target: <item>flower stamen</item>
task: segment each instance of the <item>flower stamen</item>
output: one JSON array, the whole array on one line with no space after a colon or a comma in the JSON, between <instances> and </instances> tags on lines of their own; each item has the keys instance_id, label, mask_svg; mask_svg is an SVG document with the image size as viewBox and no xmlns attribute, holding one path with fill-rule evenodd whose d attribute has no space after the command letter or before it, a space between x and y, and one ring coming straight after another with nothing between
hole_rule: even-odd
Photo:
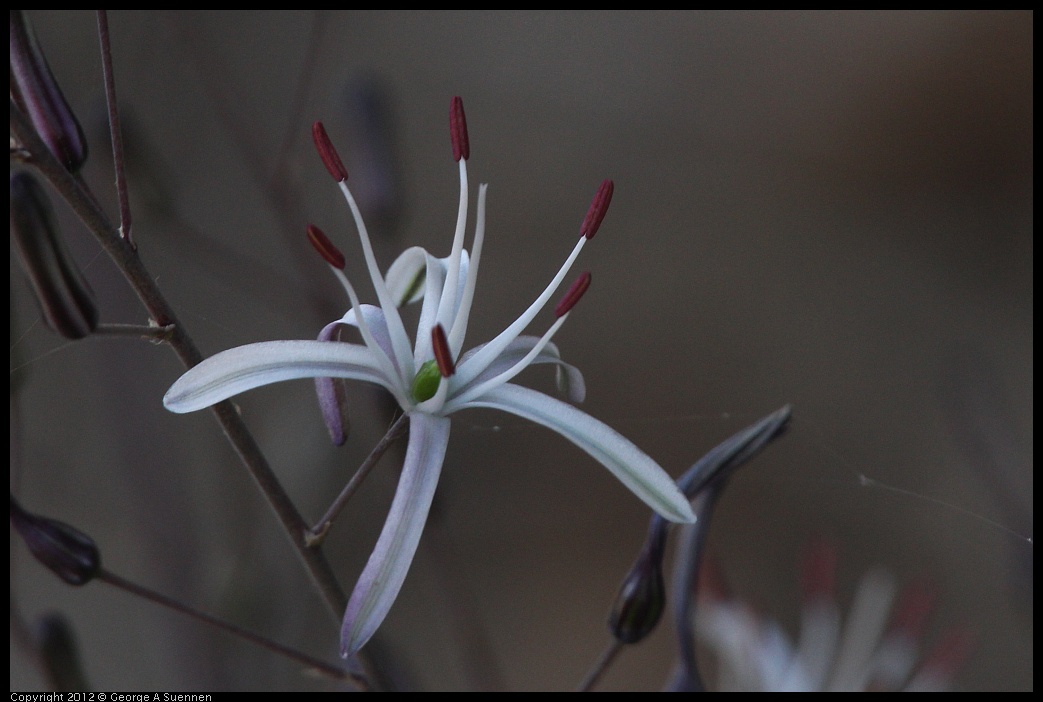
<instances>
[{"instance_id":1,"label":"flower stamen","mask_svg":"<svg viewBox=\"0 0 1043 702\"><path fill-rule=\"evenodd\" d=\"M455 161L465 160L469 158L469 141L465 115L461 98L457 96L451 100L450 122L452 149L453 147L453 156Z\"/></svg>"},{"instance_id":2,"label":"flower stamen","mask_svg":"<svg viewBox=\"0 0 1043 702\"><path fill-rule=\"evenodd\" d=\"M354 312L356 323L366 345L374 354L389 380L401 377L401 371L396 366L392 358L388 357L383 348L376 340L369 327L362 312L360 301L352 285L342 270L345 264L343 255L322 230L312 224L308 224L307 231L309 240L318 253L325 259L347 293ZM404 406L405 399L400 392L394 392L396 399Z\"/></svg>"},{"instance_id":3,"label":"flower stamen","mask_svg":"<svg viewBox=\"0 0 1043 702\"><path fill-rule=\"evenodd\" d=\"M448 340L450 348L454 356L458 356L462 348L469 319L469 315L474 296L479 265L484 239L486 216L486 200L487 184L481 184L479 188L475 233L472 245L468 274L464 289L461 295L461 302L449 331Z\"/></svg>"},{"instance_id":4,"label":"flower stamen","mask_svg":"<svg viewBox=\"0 0 1043 702\"><path fill-rule=\"evenodd\" d=\"M436 363L443 378L448 378L455 374L456 370L452 355L443 327L439 324L432 329L432 345Z\"/></svg>"},{"instance_id":5,"label":"flower stamen","mask_svg":"<svg viewBox=\"0 0 1043 702\"><path fill-rule=\"evenodd\" d=\"M466 161L469 155L469 145L462 103L460 97L454 97L451 104L450 121L454 158L459 163L460 194L456 227L442 294L436 316L436 323L446 327L453 321L449 318L454 315L465 232L468 206L468 185Z\"/></svg>"},{"instance_id":6,"label":"flower stamen","mask_svg":"<svg viewBox=\"0 0 1043 702\"><path fill-rule=\"evenodd\" d=\"M582 297L590 286L592 277L591 272L583 272L574 282L566 294L559 302L555 309L555 317L560 318L569 313Z\"/></svg>"},{"instance_id":7,"label":"flower stamen","mask_svg":"<svg viewBox=\"0 0 1043 702\"><path fill-rule=\"evenodd\" d=\"M307 235L312 246L329 265L336 269L341 270L345 269L346 261L344 255L332 242L321 229L311 224L307 225Z\"/></svg>"},{"instance_id":8,"label":"flower stamen","mask_svg":"<svg viewBox=\"0 0 1043 702\"><path fill-rule=\"evenodd\" d=\"M539 355L564 323L569 313L590 286L591 276L590 272L585 272L576 280L556 307L556 310L562 310L556 320L548 330L522 359L505 371L481 383L454 396L446 405L445 412L451 412L468 402L508 382L530 365L535 358Z\"/></svg>"},{"instance_id":9,"label":"flower stamen","mask_svg":"<svg viewBox=\"0 0 1043 702\"><path fill-rule=\"evenodd\" d=\"M333 145L321 121L315 121L312 129L313 139L321 159L332 177L337 183L347 180L348 173L339 154Z\"/></svg>"},{"instance_id":10,"label":"flower stamen","mask_svg":"<svg viewBox=\"0 0 1043 702\"><path fill-rule=\"evenodd\" d=\"M563 265L547 287L525 312L501 333L462 364L456 377L456 386L461 387L474 379L492 363L499 355L528 325L546 304L568 272L586 243L597 231L606 213L613 191L613 184L611 180L604 180L600 187L584 220L581 230L581 236Z\"/></svg>"},{"instance_id":11,"label":"flower stamen","mask_svg":"<svg viewBox=\"0 0 1043 702\"><path fill-rule=\"evenodd\" d=\"M595 197L581 226L580 235L587 239L591 239L597 232L604 218L612 198L614 187L613 181L606 179L602 183Z\"/></svg>"},{"instance_id":12,"label":"flower stamen","mask_svg":"<svg viewBox=\"0 0 1043 702\"><path fill-rule=\"evenodd\" d=\"M412 376L414 367L412 352L409 339L397 307L391 298L383 277L378 268L370 239L357 204L348 187L346 181L340 181L339 186L351 210L358 232L368 270L381 307L384 312L394 355L397 360L403 382L408 382L408 378Z\"/></svg>"},{"instance_id":13,"label":"flower stamen","mask_svg":"<svg viewBox=\"0 0 1043 702\"><path fill-rule=\"evenodd\" d=\"M397 309L390 297L386 284L378 269L370 240L358 207L347 185L348 173L338 152L333 145L322 123L315 122L312 129L313 139L321 159L331 175L338 184L348 204L357 227L365 259L380 306L384 312L391 342L398 368L398 376L403 383L407 383L413 374L414 366L409 339Z\"/></svg>"}]
</instances>

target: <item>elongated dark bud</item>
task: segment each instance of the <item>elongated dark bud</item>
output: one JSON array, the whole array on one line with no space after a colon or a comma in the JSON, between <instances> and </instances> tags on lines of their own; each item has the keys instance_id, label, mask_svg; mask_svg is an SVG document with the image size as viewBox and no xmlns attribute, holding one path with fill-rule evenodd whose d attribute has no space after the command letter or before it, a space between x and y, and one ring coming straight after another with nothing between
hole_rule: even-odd
<instances>
[{"instance_id":1,"label":"elongated dark bud","mask_svg":"<svg viewBox=\"0 0 1043 702\"><path fill-rule=\"evenodd\" d=\"M88 157L87 143L83 130L67 102L51 71L24 12L20 10L10 10L10 84L11 96L33 124L38 134L54 155L71 172L77 172Z\"/></svg>"},{"instance_id":2,"label":"elongated dark bud","mask_svg":"<svg viewBox=\"0 0 1043 702\"><path fill-rule=\"evenodd\" d=\"M25 172L17 172L10 177L10 212L11 234L17 246L22 267L28 277L45 321L56 332L69 339L79 339L93 332L98 322L98 314L92 290L62 242L46 192L33 176Z\"/></svg>"},{"instance_id":3,"label":"elongated dark bud","mask_svg":"<svg viewBox=\"0 0 1043 702\"><path fill-rule=\"evenodd\" d=\"M630 644L637 643L654 630L664 610L666 598L662 567L662 549L653 547L645 549L622 584L609 618L609 627L614 637L623 643Z\"/></svg>"},{"instance_id":4,"label":"elongated dark bud","mask_svg":"<svg viewBox=\"0 0 1043 702\"><path fill-rule=\"evenodd\" d=\"M72 585L84 585L96 576L101 566L100 553L95 543L89 536L62 522L33 514L23 509L12 496L10 516L11 525L20 535L35 558L65 582Z\"/></svg>"}]
</instances>

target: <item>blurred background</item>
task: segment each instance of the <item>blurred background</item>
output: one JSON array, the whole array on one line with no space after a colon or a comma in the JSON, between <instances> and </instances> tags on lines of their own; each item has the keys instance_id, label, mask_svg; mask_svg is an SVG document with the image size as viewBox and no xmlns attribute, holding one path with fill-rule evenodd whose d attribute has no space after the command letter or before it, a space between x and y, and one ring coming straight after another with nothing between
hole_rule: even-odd
<instances>
[{"instance_id":1,"label":"blurred background","mask_svg":"<svg viewBox=\"0 0 1043 702\"><path fill-rule=\"evenodd\" d=\"M348 273L364 300L373 300L348 210L311 146L309 125L321 118L346 162L383 266L412 244L449 253L459 187L447 130L450 97L463 96L470 131L472 188L490 182L487 235L468 345L488 340L532 301L564 260L601 179L615 180L613 207L577 267L593 273L593 286L555 341L587 378L585 410L620 430L676 476L718 442L787 402L795 408L790 432L732 479L713 519L709 547L733 593L797 634L801 554L820 536L838 546L838 595L845 608L863 572L880 564L903 582L928 581L939 593L924 642L928 648L954 626L972 632L974 647L955 680L958 689L1032 690L1033 167L1031 13L613 13L125 12L109 14L136 238L143 259L205 355L256 340L312 338L348 306L341 290L303 237L306 222L320 225L349 256ZM170 350L132 339L92 338L69 344L43 325L11 249L12 489L27 508L69 522L96 538L110 570L334 662L339 632L257 490L207 413L177 416L164 411L160 397L183 370ZM425 689L571 689L608 644L607 609L644 536L648 510L590 457L549 431L500 413L457 414L436 505L408 579L378 638L409 686ZM11 538L12 623L61 611L75 630L89 682L98 690L332 689L284 660L99 584L70 589L42 570ZM244 417L306 519L317 519L384 431L390 409L377 391L357 386L348 445L331 447L309 381L252 391L238 399ZM94 12L29 13L54 72L90 136L92 154L83 174L116 218ZM325 551L349 590L371 551L394 490L400 458L391 451L334 527ZM146 323L145 312L94 240L60 203L67 239L98 297L102 322ZM601 689L659 690L675 662L674 636L666 620L653 638L622 653ZM11 690L44 689L46 683L12 633ZM553 378L536 368L523 381L549 391ZM545 311L529 333L543 333L552 316Z\"/></svg>"}]
</instances>

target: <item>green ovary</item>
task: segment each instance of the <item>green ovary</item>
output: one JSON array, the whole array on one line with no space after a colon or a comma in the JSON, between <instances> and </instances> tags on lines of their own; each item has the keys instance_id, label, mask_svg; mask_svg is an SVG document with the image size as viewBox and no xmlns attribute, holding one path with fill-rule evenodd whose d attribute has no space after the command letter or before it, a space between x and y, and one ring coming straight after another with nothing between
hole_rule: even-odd
<instances>
[{"instance_id":1,"label":"green ovary","mask_svg":"<svg viewBox=\"0 0 1043 702\"><path fill-rule=\"evenodd\" d=\"M423 402L432 398L437 392L441 378L441 374L435 360L429 360L422 365L414 378L411 390L413 398L416 402Z\"/></svg>"}]
</instances>

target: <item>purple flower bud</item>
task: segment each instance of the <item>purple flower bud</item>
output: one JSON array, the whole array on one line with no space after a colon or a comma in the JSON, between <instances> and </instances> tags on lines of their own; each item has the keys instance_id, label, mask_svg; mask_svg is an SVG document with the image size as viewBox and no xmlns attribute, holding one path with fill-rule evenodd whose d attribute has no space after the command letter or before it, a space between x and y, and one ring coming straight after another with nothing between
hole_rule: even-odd
<instances>
[{"instance_id":1,"label":"purple flower bud","mask_svg":"<svg viewBox=\"0 0 1043 702\"><path fill-rule=\"evenodd\" d=\"M39 135L55 156L70 172L77 172L86 160L88 153L87 143L83 130L64 97L51 71L24 12L19 10L10 10L10 59L11 95L15 102L31 121Z\"/></svg>"},{"instance_id":2,"label":"purple flower bud","mask_svg":"<svg viewBox=\"0 0 1043 702\"><path fill-rule=\"evenodd\" d=\"M341 446L346 443L350 429L350 419L348 411L347 389L345 379L330 377L316 377L315 382L317 396L321 412L332 442L336 446ZM339 331L341 326L339 321L326 326L320 333L318 340L337 343Z\"/></svg>"},{"instance_id":3,"label":"purple flower bud","mask_svg":"<svg viewBox=\"0 0 1043 702\"><path fill-rule=\"evenodd\" d=\"M30 551L36 559L68 584L79 586L91 581L100 569L100 553L96 545L89 536L64 523L27 512L11 497L11 525L22 537Z\"/></svg>"},{"instance_id":4,"label":"purple flower bud","mask_svg":"<svg viewBox=\"0 0 1043 702\"><path fill-rule=\"evenodd\" d=\"M10 211L11 233L17 247L21 264L29 280L45 321L55 331L68 339L79 339L93 332L99 320L92 290L67 250L59 234L47 194L34 177L27 172L18 172L10 176Z\"/></svg>"}]
</instances>

